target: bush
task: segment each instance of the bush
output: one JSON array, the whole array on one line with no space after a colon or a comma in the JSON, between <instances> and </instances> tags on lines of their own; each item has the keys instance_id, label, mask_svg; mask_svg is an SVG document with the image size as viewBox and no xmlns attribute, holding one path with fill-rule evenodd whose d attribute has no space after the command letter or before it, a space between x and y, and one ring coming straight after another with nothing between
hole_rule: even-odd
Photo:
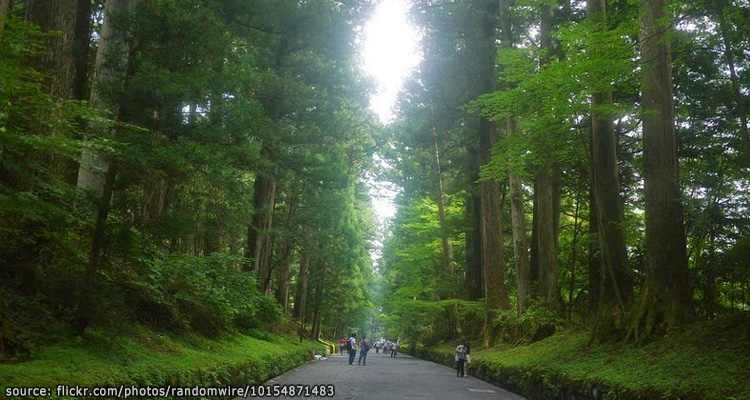
<instances>
[{"instance_id":1,"label":"bush","mask_svg":"<svg viewBox=\"0 0 750 400\"><path fill-rule=\"evenodd\" d=\"M498 316L493 322L495 328L500 330L502 339L512 344L532 343L553 335L557 327L562 321L558 314L548 308L542 303L532 303L532 305L528 308L519 316L515 310L509 310L500 312Z\"/></svg>"},{"instance_id":2,"label":"bush","mask_svg":"<svg viewBox=\"0 0 750 400\"><path fill-rule=\"evenodd\" d=\"M262 295L257 288L255 275L238 269L240 258L220 253L200 257L189 255L161 255L153 259L146 257L124 269L116 276L114 284L123 292L129 303L135 305L134 315L136 319L152 326L175 330L188 330L211 336L236 328L268 326L281 318L283 314L274 299Z\"/></svg>"}]
</instances>

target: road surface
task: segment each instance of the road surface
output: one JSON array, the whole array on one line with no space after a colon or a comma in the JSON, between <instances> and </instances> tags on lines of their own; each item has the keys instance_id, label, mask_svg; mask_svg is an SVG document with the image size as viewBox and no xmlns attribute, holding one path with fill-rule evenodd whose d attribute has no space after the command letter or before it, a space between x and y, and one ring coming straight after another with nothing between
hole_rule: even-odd
<instances>
[{"instance_id":1,"label":"road surface","mask_svg":"<svg viewBox=\"0 0 750 400\"><path fill-rule=\"evenodd\" d=\"M395 358L377 354L372 350L368 353L367 365L348 365L348 356L332 355L325 360L314 361L270 380L266 385L335 385L335 399L349 400L392 399L396 400L400 399L499 400L525 400L524 398L470 376L458 378L454 369L427 361L400 354ZM286 397L279 398L304 398L304 396Z\"/></svg>"}]
</instances>

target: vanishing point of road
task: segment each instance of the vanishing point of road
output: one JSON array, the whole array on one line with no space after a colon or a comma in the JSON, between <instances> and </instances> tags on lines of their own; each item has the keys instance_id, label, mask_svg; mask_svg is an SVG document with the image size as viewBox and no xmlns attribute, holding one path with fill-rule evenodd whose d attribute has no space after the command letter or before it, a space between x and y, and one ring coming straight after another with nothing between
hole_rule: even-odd
<instances>
[{"instance_id":1,"label":"vanishing point of road","mask_svg":"<svg viewBox=\"0 0 750 400\"><path fill-rule=\"evenodd\" d=\"M335 354L326 359L311 362L268 381L264 385L335 385L335 399L350 400L391 399L395 400L432 399L467 400L525 400L524 398L471 376L460 378L456 376L456 370L427 361L400 354L393 358L371 351L367 355L367 365L352 365L348 365L348 356Z\"/></svg>"}]
</instances>

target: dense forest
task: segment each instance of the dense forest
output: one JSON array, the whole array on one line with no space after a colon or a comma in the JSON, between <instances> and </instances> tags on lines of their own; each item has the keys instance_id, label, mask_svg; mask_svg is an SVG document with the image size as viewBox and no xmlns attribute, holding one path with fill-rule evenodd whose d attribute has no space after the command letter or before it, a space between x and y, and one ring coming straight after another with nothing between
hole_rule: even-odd
<instances>
[{"instance_id":1,"label":"dense forest","mask_svg":"<svg viewBox=\"0 0 750 400\"><path fill-rule=\"evenodd\" d=\"M585 0L414 0L409 14L421 35L422 61L405 84L398 101L395 120L384 126L368 107L374 84L360 66L361 30L377 3L369 0L0 0L0 345L0 361L23 362L38 348L72 336L85 341L91 331L124 332L133 325L172 334L215 338L234 333L294 332L301 338L338 338L352 331L403 340L411 349L453 340L472 340L486 347L532 343L569 328L586 330L592 343L648 343L684 325L750 312L750 140L747 99L750 92L750 7L745 0ZM396 215L382 226L375 217L371 199L375 181L397 188Z\"/></svg>"},{"instance_id":2,"label":"dense forest","mask_svg":"<svg viewBox=\"0 0 750 400\"><path fill-rule=\"evenodd\" d=\"M236 330L268 329L300 322L302 336L332 336L347 323L369 320L372 261L369 252L376 232L364 177L378 144L378 123L367 107L370 83L357 66L355 27L362 25L370 7L366 2L296 1L131 0L85 1L2 1L0 130L2 162L0 168L0 358L20 357L68 329L84 336L92 326L115 329L137 323L161 330L216 336Z\"/></svg>"},{"instance_id":3,"label":"dense forest","mask_svg":"<svg viewBox=\"0 0 750 400\"><path fill-rule=\"evenodd\" d=\"M390 128L390 141L381 152L388 165L382 176L399 188L398 211L386 236L378 294L391 335L401 335L429 345L450 337L480 339L488 346L498 342L527 343L552 334L557 326L588 327L595 342L647 342L682 324L748 311L750 304L750 142L747 117L750 9L743 1L497 1L414 1L411 17L422 32L423 61L404 89L397 108L401 116Z\"/></svg>"}]
</instances>

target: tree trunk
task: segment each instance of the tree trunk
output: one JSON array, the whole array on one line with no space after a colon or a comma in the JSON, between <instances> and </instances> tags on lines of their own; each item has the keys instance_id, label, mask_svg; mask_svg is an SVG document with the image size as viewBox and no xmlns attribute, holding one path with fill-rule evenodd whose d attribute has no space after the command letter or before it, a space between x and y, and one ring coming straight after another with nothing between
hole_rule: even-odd
<instances>
[{"instance_id":1,"label":"tree trunk","mask_svg":"<svg viewBox=\"0 0 750 400\"><path fill-rule=\"evenodd\" d=\"M481 205L481 198L474 193L470 193L467 197L466 202L466 225L468 228L466 232L466 260L467 266L466 273L466 277L468 289L468 300L478 300L483 297L482 257L481 230L481 217L480 213ZM479 181L478 173L473 181Z\"/></svg>"},{"instance_id":2,"label":"tree trunk","mask_svg":"<svg viewBox=\"0 0 750 400\"><path fill-rule=\"evenodd\" d=\"M628 335L637 341L665 331L671 327L682 324L691 319L694 313L688 278L688 266L686 254L686 241L677 172L678 166L676 136L674 125L674 117L669 35L671 18L666 14L665 0L653 0L640 3L640 43L642 58L642 108L644 152L645 226L646 245L645 264L645 280Z\"/></svg>"},{"instance_id":3,"label":"tree trunk","mask_svg":"<svg viewBox=\"0 0 750 400\"><path fill-rule=\"evenodd\" d=\"M91 18L92 8L91 0L77 0L75 25L74 66L75 73L73 81L73 95L75 99L85 99L89 98L88 88L89 66L89 56L92 26L92 22Z\"/></svg>"},{"instance_id":4,"label":"tree trunk","mask_svg":"<svg viewBox=\"0 0 750 400\"><path fill-rule=\"evenodd\" d=\"M313 311L313 324L312 337L314 341L320 338L321 326L321 309L322 305L319 299L322 299L323 291L323 284L321 280L319 280L316 285L315 294L316 304Z\"/></svg>"},{"instance_id":5,"label":"tree trunk","mask_svg":"<svg viewBox=\"0 0 750 400\"><path fill-rule=\"evenodd\" d=\"M280 259L276 273L277 273L277 288L275 293L275 297L285 314L288 312L288 308L290 279L290 262L293 249L291 243L287 240L282 244L280 252Z\"/></svg>"},{"instance_id":6,"label":"tree trunk","mask_svg":"<svg viewBox=\"0 0 750 400\"><path fill-rule=\"evenodd\" d=\"M511 214L513 243L517 281L519 285L518 290L518 307L519 313L525 309L529 300L528 288L529 276L529 264L526 237L526 225L523 207L523 195L520 178L512 171L509 176ZM500 44L501 48L508 49L513 48L512 33L512 25L509 0L500 0L500 25L501 37ZM509 138L516 133L517 129L515 118L511 116L506 118L506 133Z\"/></svg>"},{"instance_id":7,"label":"tree trunk","mask_svg":"<svg viewBox=\"0 0 750 400\"><path fill-rule=\"evenodd\" d=\"M452 260L452 251L446 221L445 201L444 196L442 176L440 162L440 156L438 142L437 130L434 125L432 128L433 148L433 159L436 178L437 203L438 203L440 229L441 235L443 254L443 268L448 277L453 275Z\"/></svg>"},{"instance_id":8,"label":"tree trunk","mask_svg":"<svg viewBox=\"0 0 750 400\"><path fill-rule=\"evenodd\" d=\"M596 221L601 259L597 306L593 334L594 339L601 342L620 336L622 332L624 315L632 299L633 279L628 266L620 194L617 152L617 139L612 118L606 111L612 104L612 91L603 91L592 95L591 105L592 113L591 139L592 187L596 205ZM605 0L588 0L588 17L592 22L599 24L597 29L606 29L607 16Z\"/></svg>"},{"instance_id":9,"label":"tree trunk","mask_svg":"<svg viewBox=\"0 0 750 400\"><path fill-rule=\"evenodd\" d=\"M98 205L94 231L92 241L88 262L84 277L84 280L77 294L77 301L76 314L73 323L75 331L78 335L83 336L92 319L94 311L95 295L99 290L96 277L102 266L103 251L105 246L105 233L106 223L110 209L110 198L113 192L116 170L114 163L108 170L105 183L104 194Z\"/></svg>"},{"instance_id":10,"label":"tree trunk","mask_svg":"<svg viewBox=\"0 0 750 400\"><path fill-rule=\"evenodd\" d=\"M259 174L256 178L254 185L254 207L255 213L251 224L248 230L248 248L245 256L252 259L252 267L246 265L246 269L256 271L259 282L259 286L262 292L267 294L268 286L266 280L271 270L272 252L273 250L272 245L271 230L273 226L273 220L277 185L275 176L278 171L278 167L274 167L272 172L268 174Z\"/></svg>"},{"instance_id":11,"label":"tree trunk","mask_svg":"<svg viewBox=\"0 0 750 400\"><path fill-rule=\"evenodd\" d=\"M73 99L73 84L75 73L74 51L75 47L75 33L77 12L75 4L71 5L69 0L28 0L26 4L26 20L39 26L45 32L60 32L45 36L45 52L34 57L32 64L38 71L44 74L43 90L55 98Z\"/></svg>"},{"instance_id":12,"label":"tree trunk","mask_svg":"<svg viewBox=\"0 0 750 400\"><path fill-rule=\"evenodd\" d=\"M532 228L530 244L529 259L529 271L528 296L530 300L538 297L539 289L539 284L538 280L539 274L539 249L538 245L539 241L539 199L541 192L539 188L538 182L535 178L533 185L532 224Z\"/></svg>"},{"instance_id":13,"label":"tree trunk","mask_svg":"<svg viewBox=\"0 0 750 400\"><path fill-rule=\"evenodd\" d=\"M299 320L301 324L304 324L305 310L307 294L308 279L310 262L309 252L306 250L302 250L300 256L300 268L298 276L296 293L294 299L294 316Z\"/></svg>"},{"instance_id":14,"label":"tree trunk","mask_svg":"<svg viewBox=\"0 0 750 400\"><path fill-rule=\"evenodd\" d=\"M4 29L4 23L3 18L9 16L12 8L13 4L12 0L0 0L0 31ZM2 343L0 343L0 346L2 346ZM0 352L1 355L3 353L1 352Z\"/></svg>"},{"instance_id":15,"label":"tree trunk","mask_svg":"<svg viewBox=\"0 0 750 400\"><path fill-rule=\"evenodd\" d=\"M110 161L106 156L91 148L83 149L78 178L78 188L91 192L98 205L92 214L96 221L92 235L92 242L87 269L78 299L78 306L74 323L74 327L79 335L83 335L91 320L94 294L97 289L96 276L101 267L101 258L106 220L108 215L115 176L115 168L110 166ZM112 14L130 11L135 0L108 0L105 6L105 19L101 29L99 45L95 60L94 83L90 96L90 105L96 109L110 112L115 118L119 113L118 105L105 97L102 93L101 87L113 84L125 73L128 56L128 44L124 37L118 33L112 22ZM107 137L112 135L108 128L97 127L92 125L90 129L95 134ZM119 52L115 58L111 54L116 48Z\"/></svg>"},{"instance_id":16,"label":"tree trunk","mask_svg":"<svg viewBox=\"0 0 750 400\"><path fill-rule=\"evenodd\" d=\"M578 243L579 231L580 226L579 222L580 204L580 191L576 191L574 218L574 225L573 236L571 244L571 255L570 264L571 276L568 294L568 314L567 319L569 324L572 320L572 317L574 305L574 298L576 279L576 266L578 251L577 247Z\"/></svg>"},{"instance_id":17,"label":"tree trunk","mask_svg":"<svg viewBox=\"0 0 750 400\"><path fill-rule=\"evenodd\" d=\"M505 277L505 263L503 249L503 241L502 219L500 199L500 184L496 179L481 181L481 218L482 256L485 296L485 345L490 346L494 343L495 339L492 327L495 311L499 309L506 310L510 308L510 303L507 288L504 281ZM483 164L489 163L491 155L490 150L496 141L496 133L494 123L483 120L480 136L481 155Z\"/></svg>"},{"instance_id":18,"label":"tree trunk","mask_svg":"<svg viewBox=\"0 0 750 400\"><path fill-rule=\"evenodd\" d=\"M557 214L555 208L555 180L553 168L549 167L537 175L539 195L538 197L539 203L537 212L539 213L537 229L538 229L539 275L539 298L544 300L550 310L559 310L558 300L559 296L558 288L557 253L558 246L554 219Z\"/></svg>"},{"instance_id":19,"label":"tree trunk","mask_svg":"<svg viewBox=\"0 0 750 400\"><path fill-rule=\"evenodd\" d=\"M594 192L592 183L589 192L589 209L588 232L591 239L588 242L588 310L592 321L597 322L595 317L597 313L599 301L601 282L601 261L599 249L598 228L598 214ZM590 162L591 168L593 168L593 162ZM590 142L590 153L592 147Z\"/></svg>"},{"instance_id":20,"label":"tree trunk","mask_svg":"<svg viewBox=\"0 0 750 400\"><path fill-rule=\"evenodd\" d=\"M111 21L114 13L128 12L136 0L108 0L105 5L105 20L100 33L100 38L95 61L93 84L90 96L90 106L98 110L109 112L111 118L117 116L120 108L112 100L105 97L102 89L111 85L124 75L126 69L129 46L123 35L116 30ZM91 148L86 148L82 152L77 184L79 188L92 192L97 199L102 198L109 161L105 155ZM108 127L93 126L89 128L95 135L106 136L111 136Z\"/></svg>"}]
</instances>

